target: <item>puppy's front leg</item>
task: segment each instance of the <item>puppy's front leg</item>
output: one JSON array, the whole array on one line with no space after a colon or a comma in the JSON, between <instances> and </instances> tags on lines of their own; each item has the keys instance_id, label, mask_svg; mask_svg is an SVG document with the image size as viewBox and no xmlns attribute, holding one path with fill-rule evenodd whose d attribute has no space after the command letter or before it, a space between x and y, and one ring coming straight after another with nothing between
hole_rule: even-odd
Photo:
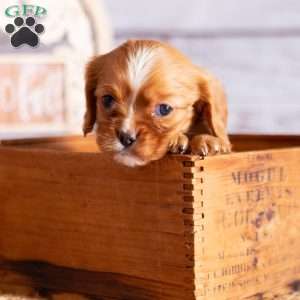
<instances>
[{"instance_id":1,"label":"puppy's front leg","mask_svg":"<svg viewBox=\"0 0 300 300\"><path fill-rule=\"evenodd\" d=\"M174 136L171 140L169 144L169 151L174 154L181 154L185 153L188 149L189 145L189 141L188 137L184 134L182 133L177 134L179 135Z\"/></svg>"},{"instance_id":2,"label":"puppy's front leg","mask_svg":"<svg viewBox=\"0 0 300 300\"><path fill-rule=\"evenodd\" d=\"M224 90L220 82L209 74L207 78L202 78L202 85L199 79L201 89L200 100L195 103L195 122L192 128L190 146L192 154L203 155L201 156L214 155L224 153L229 153L231 150L231 144L227 132L227 102Z\"/></svg>"},{"instance_id":3,"label":"puppy's front leg","mask_svg":"<svg viewBox=\"0 0 300 300\"><path fill-rule=\"evenodd\" d=\"M201 155L201 156L214 155L224 153L229 153L231 150L231 144L226 140L207 134L201 134L195 136L191 139L190 146L192 154Z\"/></svg>"}]
</instances>

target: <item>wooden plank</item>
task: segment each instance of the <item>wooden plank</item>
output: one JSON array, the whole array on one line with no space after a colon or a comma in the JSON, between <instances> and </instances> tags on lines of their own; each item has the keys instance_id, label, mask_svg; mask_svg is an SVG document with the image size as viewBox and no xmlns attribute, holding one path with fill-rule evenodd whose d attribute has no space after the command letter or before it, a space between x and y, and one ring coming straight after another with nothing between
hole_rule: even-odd
<instances>
[{"instance_id":1,"label":"wooden plank","mask_svg":"<svg viewBox=\"0 0 300 300\"><path fill-rule=\"evenodd\" d=\"M49 299L49 296L53 297L53 294L70 293L90 299L142 299L157 299L157 295L166 293L161 290L167 288L166 294L158 299L180 299L179 296L184 297L185 295L180 287L167 283L163 285L157 280L147 280L137 277L136 278L120 274L116 274L107 272L95 272L56 266L55 265L36 261L23 261L11 262L7 261L0 263L0 267L10 272L10 276L14 276L14 280L10 279L11 282L24 284L24 281L27 280L27 285L33 287L36 293L45 296ZM7 273L4 280L7 281ZM11 290L8 286L7 291ZM31 280L28 282L28 277Z\"/></svg>"},{"instance_id":2,"label":"wooden plank","mask_svg":"<svg viewBox=\"0 0 300 300\"><path fill-rule=\"evenodd\" d=\"M77 142L82 140L86 142L91 139L91 136L87 137L83 139L83 136L77 135L70 135L66 136L57 136L53 137L49 136L41 137L26 138L6 139L0 140L0 145L6 146L10 145L19 146L27 146L31 145L36 147L38 143L39 144L48 144L61 142L63 143L74 142L72 143Z\"/></svg>"},{"instance_id":3,"label":"wooden plank","mask_svg":"<svg viewBox=\"0 0 300 300\"><path fill-rule=\"evenodd\" d=\"M274 290L278 293L287 294L298 289L300 278L300 211L296 201L300 195L299 180L300 148L245 152L202 159L195 156L170 156L142 168L131 169L112 163L110 157L102 154L53 150L51 140L40 140L41 145L50 144L50 148L42 150L35 139L28 142L38 148L26 148L26 143L0 147L0 220L0 286L26 286L41 294L47 295L69 293L93 299L117 299L208 300L261 299ZM263 147L299 145L299 137L275 137L235 136L234 140L242 150L243 139L248 140L247 148ZM77 138L71 138L66 144L73 140L77 144Z\"/></svg>"},{"instance_id":4,"label":"wooden plank","mask_svg":"<svg viewBox=\"0 0 300 300\"><path fill-rule=\"evenodd\" d=\"M300 190L299 184L300 148L257 152L240 153L210 158L195 161L195 169L193 190L195 197L193 218L195 229L195 260L194 264L196 280L196 289L197 299L213 300L248 299L268 299L267 294L273 292L287 294L292 292L292 286L300 281L300 208L299 204Z\"/></svg>"},{"instance_id":5,"label":"wooden plank","mask_svg":"<svg viewBox=\"0 0 300 300\"><path fill-rule=\"evenodd\" d=\"M99 149L95 141L95 137L93 136L84 137L79 135L75 135L73 136L66 136L46 137L28 138L10 139L0 140L0 145L7 147L12 147L20 149L26 149L30 148L41 149L48 149L64 151L79 152L99 152Z\"/></svg>"},{"instance_id":6,"label":"wooden plank","mask_svg":"<svg viewBox=\"0 0 300 300\"><path fill-rule=\"evenodd\" d=\"M42 138L30 138L12 139L0 140L0 146L10 147L14 148L23 149L33 149L31 148L42 150L54 150L58 151L81 152L99 152L99 148L96 143L94 136L90 136L85 138L83 136L75 135L73 136L62 136Z\"/></svg>"},{"instance_id":7,"label":"wooden plank","mask_svg":"<svg viewBox=\"0 0 300 300\"><path fill-rule=\"evenodd\" d=\"M95 136L91 135L85 137L77 135L72 136L42 137L37 138L0 140L0 146L5 147L10 147L14 149L25 149L54 150L61 150L71 152L99 152L95 140ZM300 146L300 137L297 135L273 135L241 134L234 134L229 136L235 151L239 151L264 150L269 149L280 148L295 147Z\"/></svg>"},{"instance_id":8,"label":"wooden plank","mask_svg":"<svg viewBox=\"0 0 300 300\"><path fill-rule=\"evenodd\" d=\"M264 150L271 149L283 148L300 147L300 137L296 135L253 135L247 134L249 135L230 135L230 140L233 145L233 152L250 151Z\"/></svg>"},{"instance_id":9,"label":"wooden plank","mask_svg":"<svg viewBox=\"0 0 300 300\"><path fill-rule=\"evenodd\" d=\"M222 1L216 0L190 0L188 4L180 0L175 0L143 2L136 0L129 0L125 2L121 2L116 0L111 0L106 3L115 26L117 33L141 31L147 32L166 33L170 36L179 33L184 32L238 30L242 29L246 30L250 29L259 32L264 29L268 30L284 28L286 29L295 28L300 28L300 21L299 19L300 7L299 1L295 0L260 0L245 1L233 0ZM141 12L147 12L146 14Z\"/></svg>"},{"instance_id":10,"label":"wooden plank","mask_svg":"<svg viewBox=\"0 0 300 300\"><path fill-rule=\"evenodd\" d=\"M3 146L0 150L0 198L2 202L0 212L1 225L0 230L0 245L1 269L25 274L25 283L37 288L67 289L71 292L82 293L87 290L98 295L106 295L114 299L153 299L154 295L158 299L191 299L193 292L192 286L193 280L192 273L186 267L186 252L184 236L185 229L182 218L183 203L182 198L182 159L172 157L139 169L130 169L111 163L111 158L95 153L78 153L17 149ZM90 282L87 276L88 272L97 272L98 276ZM4 271L1 278L1 282L12 283ZM24 278L20 277L14 284L24 284ZM125 289L112 289L108 282ZM81 280L80 269L86 278L86 282Z\"/></svg>"}]
</instances>

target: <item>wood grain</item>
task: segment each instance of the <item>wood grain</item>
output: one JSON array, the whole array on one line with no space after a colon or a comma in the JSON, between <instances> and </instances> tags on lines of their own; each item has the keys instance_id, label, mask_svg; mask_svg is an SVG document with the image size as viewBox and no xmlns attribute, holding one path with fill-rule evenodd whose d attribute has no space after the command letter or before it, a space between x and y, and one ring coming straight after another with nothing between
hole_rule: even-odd
<instances>
[{"instance_id":1,"label":"wood grain","mask_svg":"<svg viewBox=\"0 0 300 300\"><path fill-rule=\"evenodd\" d=\"M195 243L194 262L197 299L252 299L253 295L259 294L262 299L271 292L280 292L289 290L289 286L297 285L300 279L300 208L298 201L300 194L299 182L300 148L295 148L291 149L238 153L195 161L194 186L193 190L195 195L193 218L195 230Z\"/></svg>"},{"instance_id":2,"label":"wood grain","mask_svg":"<svg viewBox=\"0 0 300 300\"><path fill-rule=\"evenodd\" d=\"M0 288L26 286L42 296L70 294L90 299L175 300L199 300L268 299L271 293L287 295L299 289L300 271L300 229L299 190L300 137L234 136L233 140L237 150L246 151L204 159L194 156L170 156L142 168L130 169L113 163L110 157L96 152L94 140L76 137L39 139L2 142L0 148L0 219Z\"/></svg>"},{"instance_id":3,"label":"wood grain","mask_svg":"<svg viewBox=\"0 0 300 300\"><path fill-rule=\"evenodd\" d=\"M123 283L132 287L132 300L137 293L139 299L153 299L153 294L158 295L159 299L181 299L182 295L192 294L192 275L186 268L184 237L184 225L182 221L182 197L180 193L182 186L181 161L174 158L151 165L145 169L133 170L116 165L112 166L109 158L97 153L76 153L27 149L19 150L5 147L1 149L0 168L1 186L0 197L3 201L0 213L2 224L0 231L0 253L3 261L11 265L16 264L23 266L31 260L35 261L39 267L45 263L104 274L94 281L94 286L101 286L104 277L118 285ZM126 289L112 289L106 285L117 300L126 296ZM53 288L61 288L54 276L54 283L47 277L43 278ZM33 283L40 287L41 282L35 280L33 271ZM143 289L141 282L148 283ZM11 270L2 263L3 268ZM119 278L119 284L113 278ZM140 292L134 293L137 288ZM87 287L83 286L81 291Z\"/></svg>"}]
</instances>

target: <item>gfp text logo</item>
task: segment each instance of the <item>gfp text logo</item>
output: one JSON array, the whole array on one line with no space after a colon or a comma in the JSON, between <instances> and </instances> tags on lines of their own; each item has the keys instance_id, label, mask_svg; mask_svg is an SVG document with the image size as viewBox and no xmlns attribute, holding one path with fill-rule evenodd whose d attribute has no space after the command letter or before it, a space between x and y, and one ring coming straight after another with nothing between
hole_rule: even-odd
<instances>
[{"instance_id":1,"label":"gfp text logo","mask_svg":"<svg viewBox=\"0 0 300 300\"><path fill-rule=\"evenodd\" d=\"M45 31L45 27L41 24L36 22L37 18L45 17L47 14L47 10L41 6L37 6L25 4L21 5L14 5L10 6L5 9L5 15L10 18L14 18L13 23L14 24L10 23L5 26L5 30L7 34L9 34L12 47L18 47L25 44L32 47L36 47L39 43L39 35Z\"/></svg>"}]
</instances>

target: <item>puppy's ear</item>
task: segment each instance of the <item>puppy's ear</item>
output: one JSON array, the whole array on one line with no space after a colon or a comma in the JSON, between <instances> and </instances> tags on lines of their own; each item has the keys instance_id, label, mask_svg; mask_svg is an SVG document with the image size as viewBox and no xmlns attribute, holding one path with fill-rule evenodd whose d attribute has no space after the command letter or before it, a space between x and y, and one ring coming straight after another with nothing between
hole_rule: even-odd
<instances>
[{"instance_id":1,"label":"puppy's ear","mask_svg":"<svg viewBox=\"0 0 300 300\"><path fill-rule=\"evenodd\" d=\"M200 100L196 103L195 108L197 113L201 114L203 120L205 120L206 124L211 132L209 133L221 139L226 143L230 144L227 132L227 115L228 113L226 96L223 87L219 81L210 75L206 76L200 76L199 80L200 92Z\"/></svg>"},{"instance_id":2,"label":"puppy's ear","mask_svg":"<svg viewBox=\"0 0 300 300\"><path fill-rule=\"evenodd\" d=\"M100 57L94 57L87 65L85 75L85 89L86 105L86 109L84 117L83 130L83 132L84 136L85 136L93 130L94 125L96 121L96 100L95 91L98 79L98 75L100 71Z\"/></svg>"}]
</instances>

